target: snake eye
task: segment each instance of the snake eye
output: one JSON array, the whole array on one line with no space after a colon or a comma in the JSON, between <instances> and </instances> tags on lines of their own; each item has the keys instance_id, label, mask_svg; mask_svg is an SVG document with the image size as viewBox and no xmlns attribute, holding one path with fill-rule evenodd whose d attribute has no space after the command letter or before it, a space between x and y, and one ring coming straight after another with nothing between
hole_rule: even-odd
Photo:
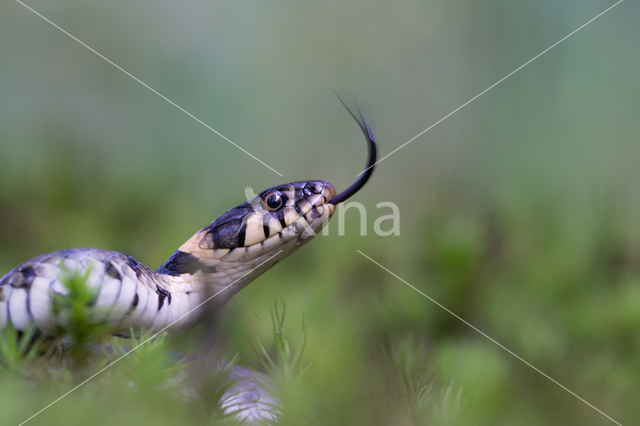
<instances>
[{"instance_id":1,"label":"snake eye","mask_svg":"<svg viewBox=\"0 0 640 426\"><path fill-rule=\"evenodd\" d=\"M269 193L265 198L265 202L268 208L272 211L276 210L282 206L283 204L283 200L282 195L278 192L273 192Z\"/></svg>"}]
</instances>

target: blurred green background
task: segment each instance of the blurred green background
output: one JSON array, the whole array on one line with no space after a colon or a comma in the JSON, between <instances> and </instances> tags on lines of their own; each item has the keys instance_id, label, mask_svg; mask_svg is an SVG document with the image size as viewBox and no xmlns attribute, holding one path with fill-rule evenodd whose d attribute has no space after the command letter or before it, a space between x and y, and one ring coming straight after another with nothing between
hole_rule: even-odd
<instances>
[{"instance_id":1,"label":"blurred green background","mask_svg":"<svg viewBox=\"0 0 640 426\"><path fill-rule=\"evenodd\" d=\"M264 318L279 294L287 301L289 334L295 342L303 313L309 330L305 360L313 363L307 375L318 399L329 401L329 424L412 424L410 420L365 389L376 369L361 371L377 348L397 345L398 339L420 341L430 373L445 387L452 383L464 402L458 419L443 419L437 407L427 424L522 425L609 425L613 423L357 253L361 250L624 425L639 418L640 368L640 119L640 26L640 4L627 0L381 163L369 183L355 198L369 210L368 235L361 237L355 209L348 213L346 236L337 236L337 222L331 222L329 236L322 236L241 292L218 314L213 326L221 354L228 359L238 352L242 364L261 368L251 348L253 308ZM283 174L278 176L18 3L6 0L0 7L0 275L36 255L65 248L90 247L127 252L154 269L198 229L243 201L246 185L258 191L280 183L312 179L330 180L340 191L352 182L364 163L362 134L332 93L354 93L376 133L384 156L613 4L602 0L312 1L29 1L28 5ZM78 396L31 423L103 424L84 412ZM180 425L180 415L160 416L167 407L126 407L131 416L115 421L107 401L92 413L122 425L135 418ZM15 394L0 405L10 422L21 422L51 399ZM375 207L381 201L395 202L401 210L401 236L374 236L373 220L387 211ZM200 328L172 340L173 350L193 353L205 331Z\"/></svg>"}]
</instances>

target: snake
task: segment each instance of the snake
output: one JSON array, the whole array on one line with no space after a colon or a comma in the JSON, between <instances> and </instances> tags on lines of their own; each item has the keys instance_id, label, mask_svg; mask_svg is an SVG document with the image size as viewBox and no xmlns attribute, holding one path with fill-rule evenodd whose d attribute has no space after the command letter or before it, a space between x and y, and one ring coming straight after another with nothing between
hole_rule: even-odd
<instances>
[{"instance_id":1,"label":"snake","mask_svg":"<svg viewBox=\"0 0 640 426\"><path fill-rule=\"evenodd\" d=\"M95 296L87 308L92 321L108 325L115 336L131 337L131 330L161 331L173 335L189 330L217 311L243 288L311 240L329 222L338 204L347 200L359 191L371 177L376 163L376 140L356 101L357 115L339 98L342 104L357 123L364 135L368 146L368 156L365 168L352 185L339 194L327 180L312 180L293 182L266 189L247 201L229 210L197 232L183 244L155 271L126 253L89 248L65 249L35 257L11 269L0 281L0 331L10 325L21 333L34 326L38 334L48 337L58 337L64 332L66 316L54 307L56 295L69 295L69 288L64 284L74 276L81 276Z\"/></svg>"}]
</instances>

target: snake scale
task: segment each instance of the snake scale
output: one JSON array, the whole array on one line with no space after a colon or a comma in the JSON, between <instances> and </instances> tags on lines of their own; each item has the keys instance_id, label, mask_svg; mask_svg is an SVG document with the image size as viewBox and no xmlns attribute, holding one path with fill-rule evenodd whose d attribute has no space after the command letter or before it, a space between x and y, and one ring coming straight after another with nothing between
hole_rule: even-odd
<instances>
[{"instance_id":1,"label":"snake scale","mask_svg":"<svg viewBox=\"0 0 640 426\"><path fill-rule=\"evenodd\" d=\"M86 284L97 295L89 308L92 320L110 325L116 335L129 336L131 329L161 331L176 334L192 328L218 309L244 287L313 238L330 220L338 203L345 201L361 189L371 176L376 160L376 141L358 107L358 117L340 100L364 133L369 149L367 165L355 183L338 195L330 182L317 180L295 182L273 187L261 192L252 199L228 211L193 235L156 270L152 270L134 258L124 253L94 249L67 249L39 256L12 269L0 281L0 330L10 324L21 332L34 325L41 335L54 337L62 334L66 318L54 309L54 295L69 293L64 281L75 275L86 276ZM258 378L239 386L240 397L258 393L258 399L268 399L269 395L259 390L256 382L264 379ZM256 419L272 419L272 414L262 415L258 412ZM234 367L236 375L247 374L242 367ZM248 404L249 408L260 408L256 399ZM204 306L209 299L214 303ZM246 386L254 386L247 392Z\"/></svg>"}]
</instances>

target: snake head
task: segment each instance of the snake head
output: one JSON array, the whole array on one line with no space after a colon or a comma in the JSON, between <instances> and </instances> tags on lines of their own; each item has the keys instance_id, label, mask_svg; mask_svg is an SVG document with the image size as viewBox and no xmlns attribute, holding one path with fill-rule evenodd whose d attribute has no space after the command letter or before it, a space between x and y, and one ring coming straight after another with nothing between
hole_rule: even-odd
<instances>
[{"instance_id":1,"label":"snake head","mask_svg":"<svg viewBox=\"0 0 640 426\"><path fill-rule=\"evenodd\" d=\"M326 225L334 213L337 204L346 200L359 191L371 176L376 160L376 145L374 137L358 108L358 117L343 103L362 130L368 143L369 153L366 167L354 184L338 195L330 182L315 180L294 182L269 188L255 195L252 188L247 187L244 194L249 200L228 211L198 232L177 250L157 271L164 275L179 276L180 287L189 291L209 288L215 292L211 298L224 291L216 300L217 307L221 306L245 286L310 240Z\"/></svg>"},{"instance_id":2,"label":"snake head","mask_svg":"<svg viewBox=\"0 0 640 426\"><path fill-rule=\"evenodd\" d=\"M195 282L214 283L221 287L233 283L236 292L285 257L313 238L330 219L335 210L335 206L329 202L336 194L334 187L326 181L302 181L276 186L261 192L246 202L226 212L207 226L203 228L185 243L159 268L159 272L170 275L179 275L192 287L199 287ZM235 293L230 290L226 296L218 298L221 305Z\"/></svg>"},{"instance_id":3,"label":"snake head","mask_svg":"<svg viewBox=\"0 0 640 426\"><path fill-rule=\"evenodd\" d=\"M228 211L199 232L200 235L198 245L200 249L208 250L233 249L244 249L254 251L258 254L280 248L285 243L295 238L305 240L313 236L328 222L335 210L335 205L328 203L336 194L334 187L327 181L300 181L273 187L261 192L250 200Z\"/></svg>"},{"instance_id":4,"label":"snake head","mask_svg":"<svg viewBox=\"0 0 640 426\"><path fill-rule=\"evenodd\" d=\"M278 251L282 251L276 258L281 259L309 240L326 225L332 216L338 203L343 202L359 191L366 183L372 175L376 160L376 144L374 136L356 103L358 116L351 111L342 100L338 97L362 130L368 144L368 159L364 170L350 187L339 194L329 182L314 180L288 183L267 189L254 196L251 188L245 188L245 196L254 198L228 211L201 230L182 246L179 251L190 253L198 259L211 259L210 265L218 266L218 260L235 264L249 260L259 259Z\"/></svg>"}]
</instances>

